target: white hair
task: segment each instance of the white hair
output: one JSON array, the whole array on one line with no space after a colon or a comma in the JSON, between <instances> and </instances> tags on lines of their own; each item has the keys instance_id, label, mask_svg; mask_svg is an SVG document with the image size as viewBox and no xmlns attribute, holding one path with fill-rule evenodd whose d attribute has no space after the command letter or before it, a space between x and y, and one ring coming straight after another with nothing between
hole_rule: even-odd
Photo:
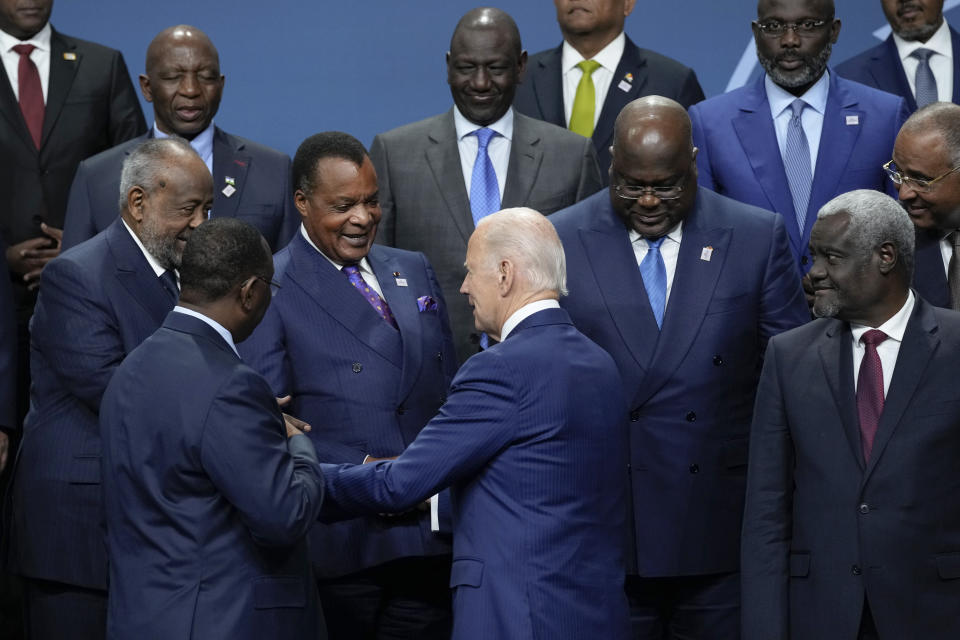
<instances>
[{"instance_id":1,"label":"white hair","mask_svg":"<svg viewBox=\"0 0 960 640\"><path fill-rule=\"evenodd\" d=\"M199 156L186 140L175 136L164 138L151 138L136 146L123 163L120 182L119 207L121 212L126 210L128 192L135 186L141 187L145 192L150 193L156 189L160 180L160 174L163 167L163 161L174 157L178 152L190 154L199 158Z\"/></svg>"},{"instance_id":2,"label":"white hair","mask_svg":"<svg viewBox=\"0 0 960 640\"><path fill-rule=\"evenodd\" d=\"M484 217L477 226L478 231L482 229L488 261L495 263L508 259L517 266L518 272L532 293L550 291L559 296L567 296L566 279L566 264L563 246L553 225L539 212L528 208L510 208Z\"/></svg>"}]
</instances>

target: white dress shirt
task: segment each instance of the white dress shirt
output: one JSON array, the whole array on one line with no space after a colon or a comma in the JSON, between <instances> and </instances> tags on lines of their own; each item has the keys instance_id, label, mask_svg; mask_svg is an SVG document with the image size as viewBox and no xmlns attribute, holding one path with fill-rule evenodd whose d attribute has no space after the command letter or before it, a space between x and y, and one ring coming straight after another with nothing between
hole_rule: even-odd
<instances>
[{"instance_id":1,"label":"white dress shirt","mask_svg":"<svg viewBox=\"0 0 960 640\"><path fill-rule=\"evenodd\" d=\"M829 89L829 72L825 71L819 80L800 97L809 107L804 109L801 118L801 123L809 146L811 166L811 175L815 177L815 171ZM767 74L765 78L765 89L774 124L781 157L785 156L788 126L793 114L790 105L797 97L774 83Z\"/></svg>"},{"instance_id":2,"label":"white dress shirt","mask_svg":"<svg viewBox=\"0 0 960 640\"><path fill-rule=\"evenodd\" d=\"M213 173L213 152L214 124L212 121L209 126L188 142L201 158L212 175ZM160 139L169 137L169 135L159 130L155 121L152 129L154 138Z\"/></svg>"},{"instance_id":3,"label":"white dress shirt","mask_svg":"<svg viewBox=\"0 0 960 640\"><path fill-rule=\"evenodd\" d=\"M911 92L916 96L916 72L919 62L909 54L920 48L931 49L935 53L927 60L936 81L937 87L938 101L952 102L953 90L953 58L951 34L946 19L935 33L924 43L917 41L908 41L904 40L894 33L893 37Z\"/></svg>"},{"instance_id":4,"label":"white dress shirt","mask_svg":"<svg viewBox=\"0 0 960 640\"><path fill-rule=\"evenodd\" d=\"M19 65L20 55L12 49L15 45L24 44L30 44L36 47L30 54L30 59L37 68L40 80L44 103L46 103L48 93L52 30L48 22L38 33L28 40L22 41L0 29L0 56L15 97L19 100Z\"/></svg>"},{"instance_id":5,"label":"white dress shirt","mask_svg":"<svg viewBox=\"0 0 960 640\"><path fill-rule=\"evenodd\" d=\"M492 137L488 143L487 152L496 174L501 200L504 193L513 133L514 117L514 111L512 106L502 118L486 127L500 134ZM471 188L473 170L479 145L477 135L470 135L482 127L470 121L454 106L454 120L462 171L468 196Z\"/></svg>"},{"instance_id":6,"label":"white dress shirt","mask_svg":"<svg viewBox=\"0 0 960 640\"><path fill-rule=\"evenodd\" d=\"M555 299L546 299L533 302L526 305L517 310L507 318L502 327L500 334L500 341L503 342L512 331L524 320L535 313L546 309L555 308L560 308L559 302Z\"/></svg>"},{"instance_id":7,"label":"white dress shirt","mask_svg":"<svg viewBox=\"0 0 960 640\"><path fill-rule=\"evenodd\" d=\"M594 127L598 122L605 99L617 68L624 52L626 39L622 31L618 36L591 59L601 64L591 75L595 89ZM565 122L569 125L577 89L583 73L576 65L586 59L572 46L565 40L562 46L561 65Z\"/></svg>"},{"instance_id":8,"label":"white dress shirt","mask_svg":"<svg viewBox=\"0 0 960 640\"><path fill-rule=\"evenodd\" d=\"M915 305L915 298L913 292L909 290L907 299L901 309L893 316L877 328L889 337L877 346L877 352L881 362L884 390L884 396L886 397L890 384L900 348L907 325ZM865 353L865 347L861 341L862 335L873 327L851 324L852 337L854 388L857 387L860 367Z\"/></svg>"},{"instance_id":9,"label":"white dress shirt","mask_svg":"<svg viewBox=\"0 0 960 640\"><path fill-rule=\"evenodd\" d=\"M211 318L205 315L178 305L174 307L173 311L186 315L194 317L204 322L215 330L223 338L238 357L240 356L231 334L227 329Z\"/></svg>"},{"instance_id":10,"label":"white dress shirt","mask_svg":"<svg viewBox=\"0 0 960 640\"><path fill-rule=\"evenodd\" d=\"M366 284L370 286L383 299L383 293L380 285L366 257L364 257L357 265L361 275ZM314 248L317 252L331 263L337 270L342 271L344 265L336 262L323 253L312 240L309 236L303 224L301 224L300 233L309 245Z\"/></svg>"},{"instance_id":11,"label":"white dress shirt","mask_svg":"<svg viewBox=\"0 0 960 640\"><path fill-rule=\"evenodd\" d=\"M670 295L678 258L680 245L682 238L682 221L665 236L660 248L660 253L665 266L667 287L664 307L665 311ZM637 262L638 268L648 252L649 246L645 238L631 228L629 236Z\"/></svg>"},{"instance_id":12,"label":"white dress shirt","mask_svg":"<svg viewBox=\"0 0 960 640\"><path fill-rule=\"evenodd\" d=\"M121 218L121 221L146 259L158 278L167 271L145 247L126 221ZM177 275L177 282L179 288L179 277L176 271L173 272Z\"/></svg>"}]
</instances>

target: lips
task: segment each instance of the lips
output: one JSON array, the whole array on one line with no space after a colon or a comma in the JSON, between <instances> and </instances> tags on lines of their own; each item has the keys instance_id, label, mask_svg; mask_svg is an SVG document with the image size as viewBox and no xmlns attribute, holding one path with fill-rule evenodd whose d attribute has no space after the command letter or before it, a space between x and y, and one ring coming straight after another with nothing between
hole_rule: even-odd
<instances>
[{"instance_id":1,"label":"lips","mask_svg":"<svg viewBox=\"0 0 960 640\"><path fill-rule=\"evenodd\" d=\"M203 112L202 107L176 107L175 111L180 120L187 122L191 122L200 118Z\"/></svg>"},{"instance_id":2,"label":"lips","mask_svg":"<svg viewBox=\"0 0 960 640\"><path fill-rule=\"evenodd\" d=\"M340 236L342 240L352 247L361 248L366 246L369 238L369 233L364 233L362 234L341 234Z\"/></svg>"}]
</instances>

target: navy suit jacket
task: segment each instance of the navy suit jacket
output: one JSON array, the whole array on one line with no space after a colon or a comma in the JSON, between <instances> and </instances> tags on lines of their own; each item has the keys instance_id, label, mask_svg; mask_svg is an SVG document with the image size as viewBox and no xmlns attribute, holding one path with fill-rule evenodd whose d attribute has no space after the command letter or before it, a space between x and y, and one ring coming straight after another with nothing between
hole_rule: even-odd
<instances>
[{"instance_id":1,"label":"navy suit jacket","mask_svg":"<svg viewBox=\"0 0 960 640\"><path fill-rule=\"evenodd\" d=\"M591 637L618 640L628 637L627 605L623 589L623 536L625 509L625 405L616 368L609 356L573 328L566 312L549 308L525 318L504 342L470 358L457 373L447 403L396 461L356 466L323 465L328 498L345 510L368 514L406 510L441 488L452 486L454 557L450 583L454 590L454 640L487 640L491 638L549 638L559 640Z\"/></svg>"},{"instance_id":2,"label":"navy suit jacket","mask_svg":"<svg viewBox=\"0 0 960 640\"><path fill-rule=\"evenodd\" d=\"M895 138L908 113L902 99L850 81L831 73L828 97L813 182L802 235L799 228L766 94L763 75L753 84L707 100L690 108L694 141L699 150L697 161L700 185L739 201L779 213L783 216L793 252L802 274L809 270L808 245L809 235L819 209L835 196L856 189L864 188L884 191L896 198L896 190L881 167L891 158Z\"/></svg>"},{"instance_id":3,"label":"navy suit jacket","mask_svg":"<svg viewBox=\"0 0 960 640\"><path fill-rule=\"evenodd\" d=\"M863 459L856 408L851 332L847 322L823 318L770 341L758 392L751 437L751 452L743 537L743 640L848 640L856 637L865 595L880 638L951 640L960 637L960 503L956 498L960 485L960 401L956 394L957 356L960 351L960 313L933 307L918 298L899 351L869 462Z\"/></svg>"},{"instance_id":4,"label":"navy suit jacket","mask_svg":"<svg viewBox=\"0 0 960 640\"><path fill-rule=\"evenodd\" d=\"M653 94L674 99L686 108L704 99L704 93L693 70L668 57L636 45L627 37L623 54L616 69L592 136L604 185L609 183L608 171L611 161L609 149L613 141L613 129L616 118L624 106L635 99ZM513 105L520 113L567 128L563 99L562 44L556 48L543 51L530 57L523 83L518 86ZM630 88L625 91L619 86L624 81Z\"/></svg>"},{"instance_id":5,"label":"navy suit jacket","mask_svg":"<svg viewBox=\"0 0 960 640\"><path fill-rule=\"evenodd\" d=\"M10 280L4 272L0 271L0 429L14 430L19 428L17 413L17 331L13 293ZM0 251L5 252L6 247L0 239ZM15 452L9 452L8 465L12 460Z\"/></svg>"},{"instance_id":6,"label":"navy suit jacket","mask_svg":"<svg viewBox=\"0 0 960 640\"><path fill-rule=\"evenodd\" d=\"M911 113L917 109L916 98L911 90L892 34L885 41L836 66L837 74L849 79L904 98ZM950 27L951 44L955 53L953 58L954 76L952 101L960 104L960 56L960 34Z\"/></svg>"},{"instance_id":7,"label":"navy suit jacket","mask_svg":"<svg viewBox=\"0 0 960 640\"><path fill-rule=\"evenodd\" d=\"M310 245L299 232L288 246L275 257L275 279L282 285L259 328L240 347L244 360L265 376L277 396L292 395L289 412L312 425L311 437L322 462L361 464L366 455L384 457L400 455L442 405L457 365L444 299L432 269L424 255L374 244L367 256L399 327L399 332L388 325L342 273ZM416 510L407 516L387 519L374 518L314 526L310 535L311 556L317 576L329 577L345 575L401 557L450 553L449 544L431 531L429 514ZM417 299L426 296L436 303L421 311Z\"/></svg>"},{"instance_id":8,"label":"navy suit jacket","mask_svg":"<svg viewBox=\"0 0 960 640\"><path fill-rule=\"evenodd\" d=\"M260 231L275 252L286 245L301 222L292 198L289 156L280 152L216 128L214 135L213 168L214 200L211 215L215 217L235 217L252 225ZM86 240L108 226L119 216L120 180L123 162L136 146L152 137L152 129L147 133L81 162L70 190L62 247L68 248ZM228 178L232 179L235 192L228 196L224 194Z\"/></svg>"},{"instance_id":9,"label":"navy suit jacket","mask_svg":"<svg viewBox=\"0 0 960 640\"><path fill-rule=\"evenodd\" d=\"M35 313L31 322L31 407L25 421L12 488L12 565L21 575L99 589L106 589L107 558L104 545L98 416L102 395L112 374L124 357L157 329L174 303L119 218L103 233L54 259L45 267Z\"/></svg>"},{"instance_id":10,"label":"navy suit jacket","mask_svg":"<svg viewBox=\"0 0 960 640\"><path fill-rule=\"evenodd\" d=\"M931 233L923 230L917 230L914 264L913 286L917 293L932 305L945 308L950 308L950 292L939 241L940 233L936 232Z\"/></svg>"},{"instance_id":11,"label":"navy suit jacket","mask_svg":"<svg viewBox=\"0 0 960 640\"><path fill-rule=\"evenodd\" d=\"M244 364L221 336L203 320L173 311L158 330L119 365L103 397L100 420L103 448L102 467L110 572L107 637L118 639L219 638L233 640L275 638L313 640L324 636L316 589L310 573L305 535L319 511L323 495L322 473L313 448L305 435L289 438L271 388L261 376Z\"/></svg>"},{"instance_id":12,"label":"navy suit jacket","mask_svg":"<svg viewBox=\"0 0 960 640\"><path fill-rule=\"evenodd\" d=\"M572 207L551 216L566 250L569 296L561 300L579 329L611 354L619 367L629 405L630 459L635 558L631 571L647 577L717 573L737 570L749 430L756 383L766 342L773 335L810 319L781 218L700 188L694 206L683 223L680 251L661 331L657 328L626 228L611 208L609 191L605 190Z\"/></svg>"}]
</instances>

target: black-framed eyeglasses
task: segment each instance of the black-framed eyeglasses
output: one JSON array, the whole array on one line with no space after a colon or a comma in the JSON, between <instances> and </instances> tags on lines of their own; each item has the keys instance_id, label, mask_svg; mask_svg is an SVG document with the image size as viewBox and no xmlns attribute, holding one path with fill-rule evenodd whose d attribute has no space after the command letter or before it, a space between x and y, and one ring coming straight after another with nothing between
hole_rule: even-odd
<instances>
[{"instance_id":1,"label":"black-framed eyeglasses","mask_svg":"<svg viewBox=\"0 0 960 640\"><path fill-rule=\"evenodd\" d=\"M678 199L681 195L683 191L682 180L681 183L669 186L652 186L632 185L622 184L614 186L614 190L619 197L626 200L637 200L645 195L650 194L663 201Z\"/></svg>"},{"instance_id":2,"label":"black-framed eyeglasses","mask_svg":"<svg viewBox=\"0 0 960 640\"><path fill-rule=\"evenodd\" d=\"M905 184L920 193L926 193L930 191L934 185L956 171L960 170L960 164L939 176L930 180L910 177L903 175L895 165L894 160L890 160L882 167L894 184L899 187Z\"/></svg>"},{"instance_id":3,"label":"black-framed eyeglasses","mask_svg":"<svg viewBox=\"0 0 960 640\"><path fill-rule=\"evenodd\" d=\"M753 23L761 32L764 36L772 38L782 37L789 30L791 30L800 37L813 37L826 25L833 21L811 19L808 19L797 22L783 22L776 20L770 20L762 22L754 21Z\"/></svg>"},{"instance_id":4,"label":"black-framed eyeglasses","mask_svg":"<svg viewBox=\"0 0 960 640\"><path fill-rule=\"evenodd\" d=\"M263 276L258 275L254 275L253 277L263 282L269 286L271 290L272 295L275 295L282 287L280 284L267 278Z\"/></svg>"}]
</instances>

